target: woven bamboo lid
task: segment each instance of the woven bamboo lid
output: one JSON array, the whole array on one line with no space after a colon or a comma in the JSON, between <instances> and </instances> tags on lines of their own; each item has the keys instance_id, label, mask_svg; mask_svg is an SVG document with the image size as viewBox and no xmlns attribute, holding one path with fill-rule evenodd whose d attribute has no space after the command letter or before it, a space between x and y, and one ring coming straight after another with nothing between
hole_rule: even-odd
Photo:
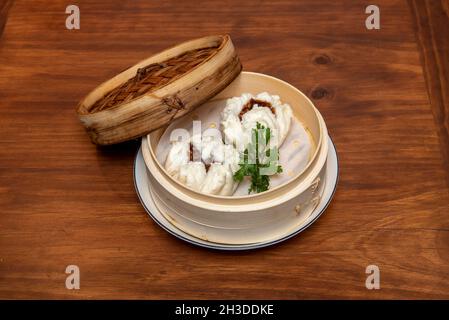
<instances>
[{"instance_id":1,"label":"woven bamboo lid","mask_svg":"<svg viewBox=\"0 0 449 320\"><path fill-rule=\"evenodd\" d=\"M228 86L237 76L241 72L242 67L229 35L227 35L206 37L186 42L162 52L142 61L100 85L85 97L78 106L77 112L80 119L91 139L95 144L104 145L114 144L142 136L169 123L173 120L184 115L211 98Z\"/></svg>"}]
</instances>

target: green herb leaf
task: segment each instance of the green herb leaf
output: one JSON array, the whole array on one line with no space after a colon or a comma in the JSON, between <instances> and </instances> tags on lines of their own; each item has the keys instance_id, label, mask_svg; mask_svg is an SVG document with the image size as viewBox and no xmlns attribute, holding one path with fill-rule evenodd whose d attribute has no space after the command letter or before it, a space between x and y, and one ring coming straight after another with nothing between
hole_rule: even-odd
<instances>
[{"instance_id":1,"label":"green herb leaf","mask_svg":"<svg viewBox=\"0 0 449 320\"><path fill-rule=\"evenodd\" d=\"M235 181L241 182L245 176L251 177L251 184L249 188L248 193L254 192L258 193L269 190L270 179L268 175L260 175L260 168L269 168L271 163L261 163L259 156L259 132L261 135L260 139L265 141L265 145L268 146L271 138L271 132L270 128L266 128L258 122L255 129L253 129L252 141L243 152L243 160L238 171L236 171L233 177ZM277 154L277 148L275 148L266 150L265 154L268 159L272 153ZM276 173L282 173L282 168L279 164L276 169Z\"/></svg>"}]
</instances>

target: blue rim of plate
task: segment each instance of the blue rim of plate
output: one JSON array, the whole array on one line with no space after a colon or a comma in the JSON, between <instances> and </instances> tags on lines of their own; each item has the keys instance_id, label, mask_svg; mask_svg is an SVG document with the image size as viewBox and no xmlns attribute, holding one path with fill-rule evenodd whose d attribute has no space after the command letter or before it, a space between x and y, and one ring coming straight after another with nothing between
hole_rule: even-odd
<instances>
[{"instance_id":1,"label":"blue rim of plate","mask_svg":"<svg viewBox=\"0 0 449 320\"><path fill-rule=\"evenodd\" d=\"M137 158L141 149L141 145L138 149L135 156L133 168L133 177L135 190L144 209L154 222L171 235L192 245L214 250L227 251L245 251L259 249L275 245L285 241L294 237L305 230L315 222L326 210L330 204L335 194L339 180L339 165L338 153L335 144L329 134L329 138L335 151L336 157L336 165L337 171L335 184L332 192L327 202L318 214L310 221L299 229L279 239L278 239L264 243L259 243L244 245L235 245L235 247L230 245L224 246L217 243L211 244L200 243L185 237L169 229L156 218L147 207L141 197L137 186L136 173L136 166Z\"/></svg>"}]
</instances>

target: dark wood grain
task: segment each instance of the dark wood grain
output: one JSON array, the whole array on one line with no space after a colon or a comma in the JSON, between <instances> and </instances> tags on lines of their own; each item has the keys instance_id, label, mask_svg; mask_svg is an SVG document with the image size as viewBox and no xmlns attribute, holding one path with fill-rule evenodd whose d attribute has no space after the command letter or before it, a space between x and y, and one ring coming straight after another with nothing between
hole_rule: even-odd
<instances>
[{"instance_id":1,"label":"dark wood grain","mask_svg":"<svg viewBox=\"0 0 449 320\"><path fill-rule=\"evenodd\" d=\"M449 298L449 189L444 177L448 169L443 158L444 139L439 139L440 125L434 121L414 32L412 14L406 2L380 0L376 3L381 9L381 30L365 29L365 4L352 1L149 1L77 1L81 11L81 30L65 30L65 1L14 1L0 44L0 298L389 298ZM149 219L139 203L133 187L132 168L138 141L101 149L92 145L76 117L75 108L79 100L95 86L139 60L181 41L205 35L224 33L231 35L245 69L272 75L293 84L312 98L323 115L339 152L340 182L334 200L324 215L304 233L280 245L253 252L225 253L196 248L170 236ZM381 271L381 289L372 291L365 289L365 267L370 264L377 264ZM81 290L65 289L65 267L74 263L81 268Z\"/></svg>"},{"instance_id":2,"label":"dark wood grain","mask_svg":"<svg viewBox=\"0 0 449 320\"><path fill-rule=\"evenodd\" d=\"M427 1L423 1L409 0L417 38L422 57L424 73L426 78L428 92L436 124L436 127L441 141L444 164L449 173L449 36L449 0ZM449 174L446 176L449 186Z\"/></svg>"},{"instance_id":3,"label":"dark wood grain","mask_svg":"<svg viewBox=\"0 0 449 320\"><path fill-rule=\"evenodd\" d=\"M12 5L12 0L2 0L2 2L0 2L0 38L3 32L4 26L6 23L8 15L9 10Z\"/></svg>"}]
</instances>

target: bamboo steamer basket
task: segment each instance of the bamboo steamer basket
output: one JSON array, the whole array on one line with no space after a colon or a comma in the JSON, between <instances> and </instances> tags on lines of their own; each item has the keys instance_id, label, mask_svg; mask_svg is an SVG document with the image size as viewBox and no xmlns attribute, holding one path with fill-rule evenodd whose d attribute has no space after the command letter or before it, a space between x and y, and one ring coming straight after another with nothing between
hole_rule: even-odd
<instances>
[{"instance_id":1,"label":"bamboo steamer basket","mask_svg":"<svg viewBox=\"0 0 449 320\"><path fill-rule=\"evenodd\" d=\"M264 91L272 92L280 96L282 101L290 105L296 118L304 124L315 144L315 149L305 169L286 183L262 193L243 196L220 196L201 194L176 181L165 170L163 164L159 163L156 156L156 147L165 129L164 127L154 131L142 139L142 152L148 171L151 197L159 211L176 227L191 235L210 242L232 244L246 244L264 242L287 234L303 223L319 203L325 184L326 163L328 152L328 134L324 120L311 101L297 89L287 83L272 77L256 73L242 72L230 85L212 100L219 100L241 95L247 92L254 94Z\"/></svg>"},{"instance_id":2,"label":"bamboo steamer basket","mask_svg":"<svg viewBox=\"0 0 449 320\"><path fill-rule=\"evenodd\" d=\"M226 36L211 36L189 41L164 51L138 63L97 87L84 98L78 106L77 113L89 136L94 144L105 145L114 144L139 137L165 125L189 112L202 103L214 96L226 87L238 76L242 67L230 37Z\"/></svg>"}]
</instances>

